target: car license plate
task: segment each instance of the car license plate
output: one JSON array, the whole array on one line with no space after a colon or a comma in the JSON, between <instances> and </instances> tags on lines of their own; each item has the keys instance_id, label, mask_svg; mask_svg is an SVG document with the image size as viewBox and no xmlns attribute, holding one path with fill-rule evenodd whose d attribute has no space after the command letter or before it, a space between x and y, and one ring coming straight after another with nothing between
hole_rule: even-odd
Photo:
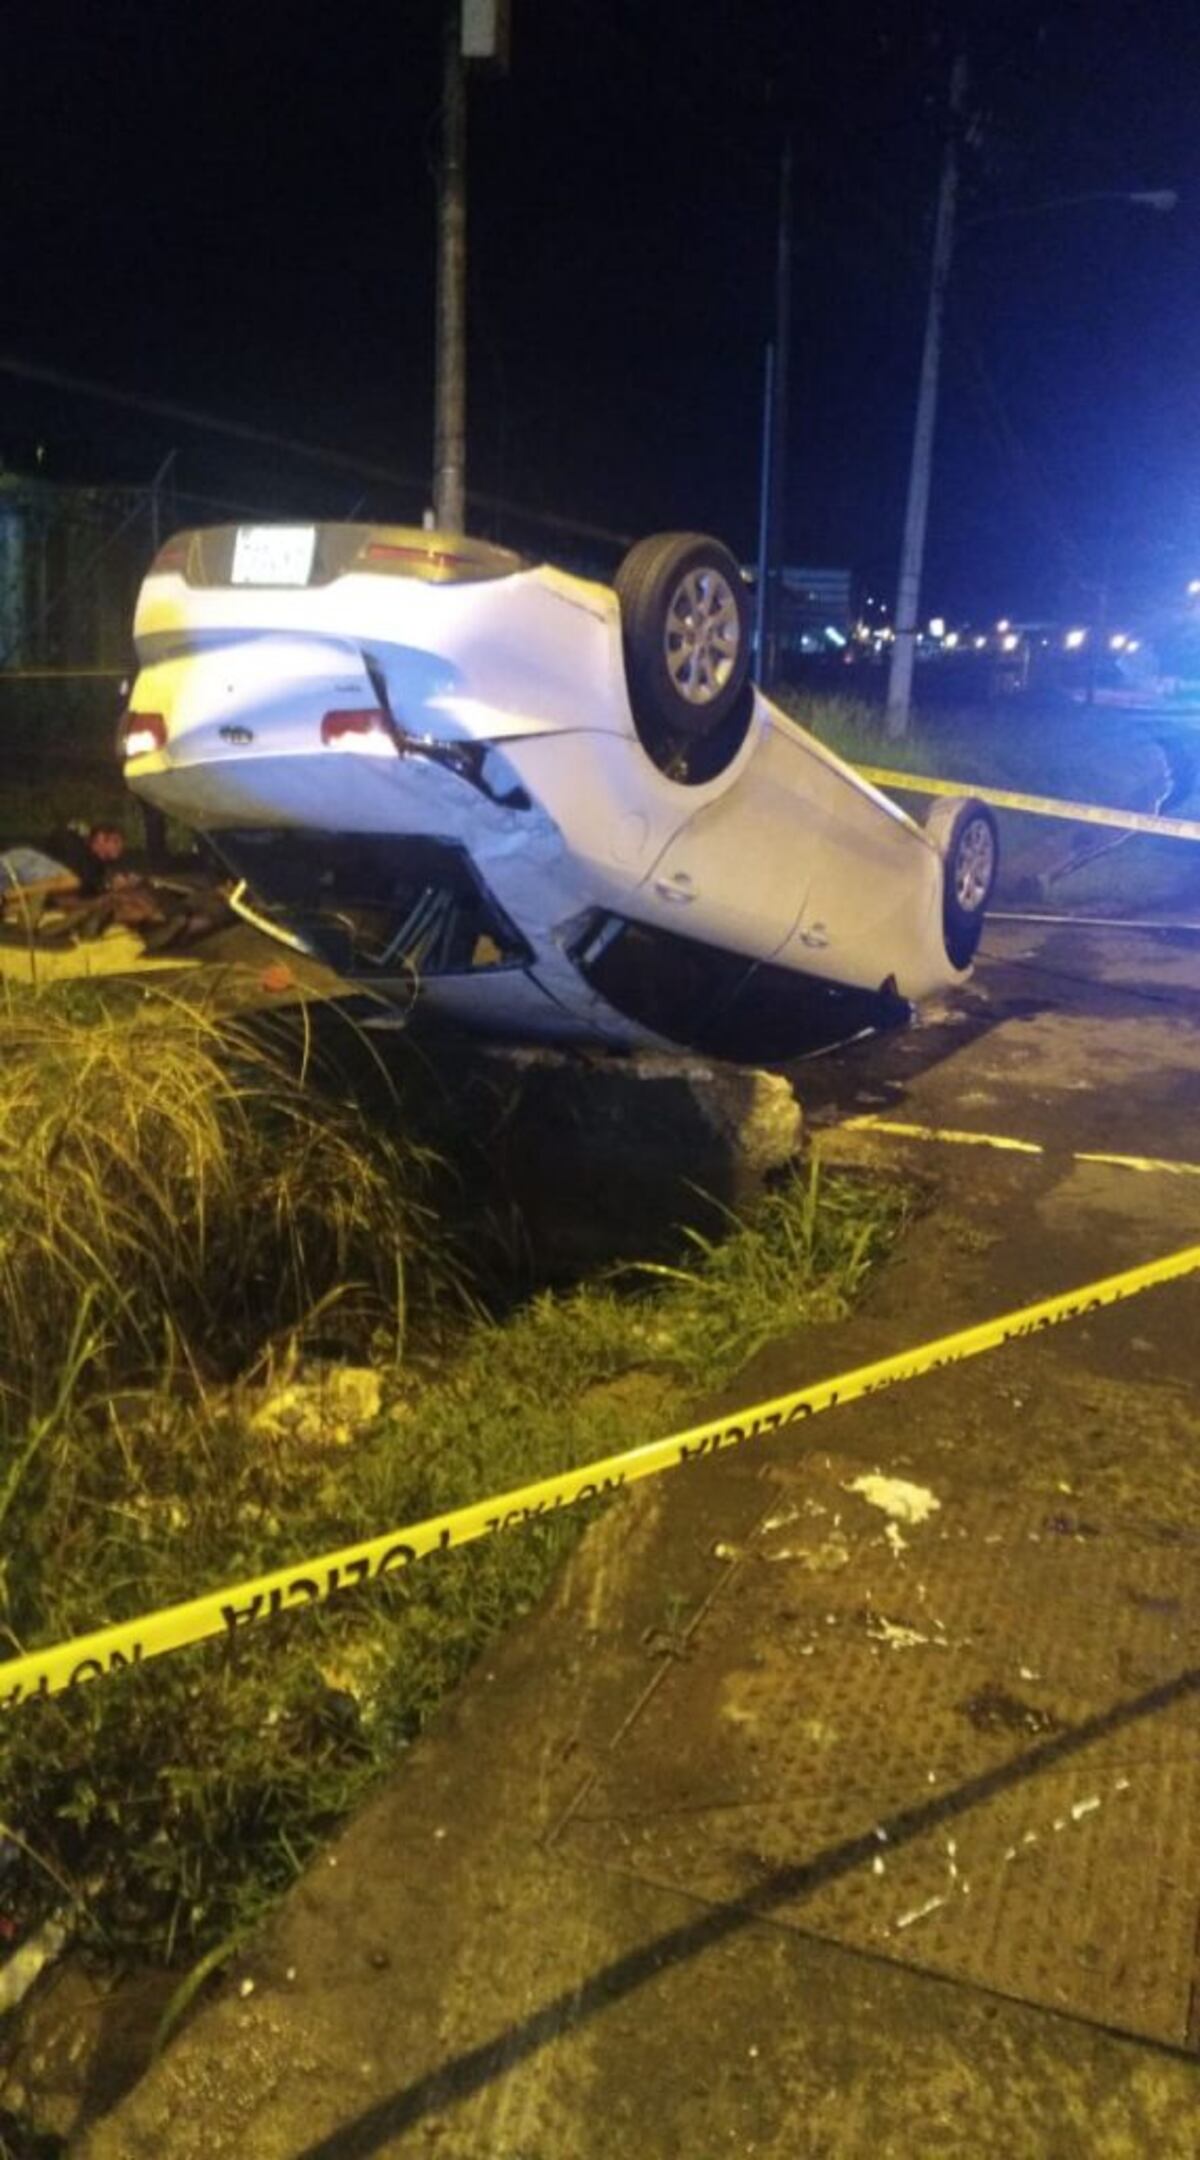
<instances>
[{"instance_id":1,"label":"car license plate","mask_svg":"<svg viewBox=\"0 0 1200 2160\"><path fill-rule=\"evenodd\" d=\"M316 528L312 525L292 527L272 525L239 527L236 534L232 568L233 584L299 586L308 582L314 560Z\"/></svg>"}]
</instances>

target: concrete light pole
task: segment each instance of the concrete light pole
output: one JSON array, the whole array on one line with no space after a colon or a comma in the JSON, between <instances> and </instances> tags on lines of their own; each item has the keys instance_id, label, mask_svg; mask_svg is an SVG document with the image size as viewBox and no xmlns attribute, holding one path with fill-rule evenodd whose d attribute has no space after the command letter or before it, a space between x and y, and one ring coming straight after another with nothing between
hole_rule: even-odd
<instances>
[{"instance_id":1,"label":"concrete light pole","mask_svg":"<svg viewBox=\"0 0 1200 2160\"><path fill-rule=\"evenodd\" d=\"M958 154L967 83L966 58L958 56L951 75L948 130L940 181L930 284L895 613L885 717L886 736L896 740L907 733L919 619L920 590L931 476L945 296L953 257L958 179ZM1096 201L1121 201L1162 213L1176 208L1179 194L1173 189L1093 190L973 215L958 227L963 232L996 220L1030 215Z\"/></svg>"},{"instance_id":2,"label":"concrete light pole","mask_svg":"<svg viewBox=\"0 0 1200 2160\"><path fill-rule=\"evenodd\" d=\"M774 345L769 343L765 350L762 442L761 448L757 569L755 604L754 655L756 676L761 688L769 688L774 654L768 660L768 575L772 535L771 496L775 354Z\"/></svg>"},{"instance_id":3,"label":"concrete light pole","mask_svg":"<svg viewBox=\"0 0 1200 2160\"><path fill-rule=\"evenodd\" d=\"M947 128L938 197L931 273L896 602L885 719L886 735L895 740L907 732L918 625L921 577L929 500L945 295L952 261L959 169L959 132L967 85L966 55L957 55L951 73Z\"/></svg>"},{"instance_id":4,"label":"concrete light pole","mask_svg":"<svg viewBox=\"0 0 1200 2160\"><path fill-rule=\"evenodd\" d=\"M790 351L792 214L792 145L790 139L784 144L780 166L775 288L775 334L766 356L756 635L756 662L760 687L770 690L778 676L784 516L788 384Z\"/></svg>"}]
</instances>

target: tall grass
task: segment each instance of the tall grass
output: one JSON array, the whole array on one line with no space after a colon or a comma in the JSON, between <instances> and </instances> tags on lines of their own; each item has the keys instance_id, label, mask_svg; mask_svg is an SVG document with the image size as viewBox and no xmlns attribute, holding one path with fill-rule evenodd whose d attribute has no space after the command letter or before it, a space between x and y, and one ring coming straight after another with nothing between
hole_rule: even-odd
<instances>
[{"instance_id":1,"label":"tall grass","mask_svg":"<svg viewBox=\"0 0 1200 2160\"><path fill-rule=\"evenodd\" d=\"M0 1643L9 1654L173 1601L654 1436L692 1414L694 1390L719 1385L769 1333L825 1319L845 1307L904 1219L901 1195L843 1175L794 1179L720 1241L693 1241L687 1266L625 1272L558 1297L542 1294L498 1324L475 1317L439 1362L395 1360L418 1283L447 1276L431 1219L423 1148L312 1087L301 1040L271 1041L175 1005L115 1008L14 1000L4 1069L0 1299L7 1433L0 1445L0 1515L8 1561L0 1571ZM29 1911L61 1901L63 1880L79 1884L83 1925L93 1941L162 1958L200 1957L293 1877L321 1835L389 1766L492 1633L539 1597L581 1521L576 1511L442 1557L366 1592L11 1713L0 1722L0 1817L24 1842ZM296 1336L324 1352L382 1350L391 1362L380 1412L343 1445L256 1416L278 1380L267 1351Z\"/></svg>"},{"instance_id":2,"label":"tall grass","mask_svg":"<svg viewBox=\"0 0 1200 2160\"><path fill-rule=\"evenodd\" d=\"M684 1237L693 1257L692 1266L643 1265L642 1274L675 1286L671 1306L676 1353L696 1369L725 1372L747 1361L761 1346L793 1325L834 1318L844 1313L893 1238L905 1204L902 1194L887 1188L864 1189L859 1179L822 1177L814 1159L806 1178L796 1177L784 1188L766 1194L748 1222L727 1213L724 1235L716 1239L688 1226Z\"/></svg>"},{"instance_id":3,"label":"tall grass","mask_svg":"<svg viewBox=\"0 0 1200 2160\"><path fill-rule=\"evenodd\" d=\"M234 1374L289 1336L396 1358L403 1348L416 1257L436 1250L427 1196L431 1160L419 1144L366 1122L356 1104L313 1085L311 1046L296 1028L265 1032L185 1001L9 989L0 1010L0 1424L19 1428L61 1399L64 1371L92 1391L139 1385L187 1372L200 1381Z\"/></svg>"}]
</instances>

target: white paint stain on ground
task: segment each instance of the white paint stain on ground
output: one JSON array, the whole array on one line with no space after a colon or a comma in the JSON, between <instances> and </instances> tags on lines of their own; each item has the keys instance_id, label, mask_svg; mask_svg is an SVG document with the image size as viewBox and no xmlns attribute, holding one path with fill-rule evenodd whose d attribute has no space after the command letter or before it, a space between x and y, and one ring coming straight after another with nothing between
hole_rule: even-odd
<instances>
[{"instance_id":1,"label":"white paint stain on ground","mask_svg":"<svg viewBox=\"0 0 1200 2160\"><path fill-rule=\"evenodd\" d=\"M941 1502L931 1490L902 1479L887 1477L876 1473L862 1475L843 1486L843 1490L859 1494L868 1504L884 1512L895 1522L919 1525L941 1506Z\"/></svg>"}]
</instances>

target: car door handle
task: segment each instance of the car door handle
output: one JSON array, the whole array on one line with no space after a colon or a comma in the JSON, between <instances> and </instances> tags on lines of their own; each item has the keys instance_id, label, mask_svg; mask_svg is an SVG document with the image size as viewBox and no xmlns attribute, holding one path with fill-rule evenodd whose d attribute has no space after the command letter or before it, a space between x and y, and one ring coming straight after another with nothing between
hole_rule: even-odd
<instances>
[{"instance_id":1,"label":"car door handle","mask_svg":"<svg viewBox=\"0 0 1200 2160\"><path fill-rule=\"evenodd\" d=\"M697 896L686 873L679 873L673 878L661 878L654 881L654 889L658 896L669 902L676 903L687 903L693 901Z\"/></svg>"}]
</instances>

